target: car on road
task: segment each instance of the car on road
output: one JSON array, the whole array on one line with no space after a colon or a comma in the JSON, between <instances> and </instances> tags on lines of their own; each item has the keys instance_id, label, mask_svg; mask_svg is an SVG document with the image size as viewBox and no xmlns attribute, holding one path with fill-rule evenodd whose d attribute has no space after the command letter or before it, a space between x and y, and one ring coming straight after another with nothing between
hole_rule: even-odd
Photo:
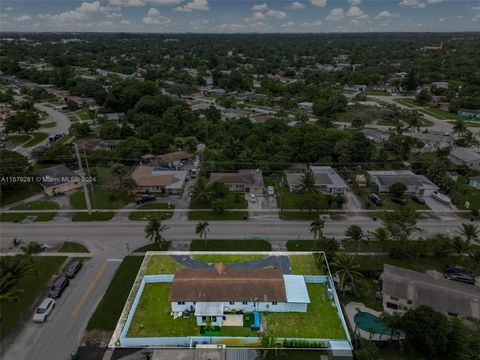
<instances>
[{"instance_id":1,"label":"car on road","mask_svg":"<svg viewBox=\"0 0 480 360\"><path fill-rule=\"evenodd\" d=\"M402 205L407 205L407 200L399 197L392 197L391 200L396 203Z\"/></svg>"},{"instance_id":2,"label":"car on road","mask_svg":"<svg viewBox=\"0 0 480 360\"><path fill-rule=\"evenodd\" d=\"M48 294L48 297L53 298L60 298L63 292L69 284L69 279L64 275L62 275L55 280Z\"/></svg>"},{"instance_id":3,"label":"car on road","mask_svg":"<svg viewBox=\"0 0 480 360\"><path fill-rule=\"evenodd\" d=\"M45 321L55 306L55 301L53 298L47 297L42 302L38 307L33 317L33 322L38 322L40 323Z\"/></svg>"},{"instance_id":4,"label":"car on road","mask_svg":"<svg viewBox=\"0 0 480 360\"><path fill-rule=\"evenodd\" d=\"M448 264L445 268L445 273L447 274L456 273L467 274L473 276L473 273L468 269L460 265L452 264Z\"/></svg>"},{"instance_id":5,"label":"car on road","mask_svg":"<svg viewBox=\"0 0 480 360\"><path fill-rule=\"evenodd\" d=\"M466 284L475 285L475 278L471 275L459 273L452 273L448 274L445 274L445 278L451 280L461 282Z\"/></svg>"},{"instance_id":6,"label":"car on road","mask_svg":"<svg viewBox=\"0 0 480 360\"><path fill-rule=\"evenodd\" d=\"M71 279L75 277L78 272L82 267L82 262L77 260L72 262L68 265L66 272L65 270L65 277L69 279Z\"/></svg>"},{"instance_id":7,"label":"car on road","mask_svg":"<svg viewBox=\"0 0 480 360\"><path fill-rule=\"evenodd\" d=\"M370 200L377 206L382 206L382 201L381 199L377 194L373 193L370 196Z\"/></svg>"},{"instance_id":8,"label":"car on road","mask_svg":"<svg viewBox=\"0 0 480 360\"><path fill-rule=\"evenodd\" d=\"M139 205L144 204L144 203L151 202L156 200L156 197L152 195L140 195L135 198L135 200L138 206Z\"/></svg>"},{"instance_id":9,"label":"car on road","mask_svg":"<svg viewBox=\"0 0 480 360\"><path fill-rule=\"evenodd\" d=\"M249 201L253 203L257 202L256 201L256 195L254 194L250 194L249 197Z\"/></svg>"},{"instance_id":10,"label":"car on road","mask_svg":"<svg viewBox=\"0 0 480 360\"><path fill-rule=\"evenodd\" d=\"M411 198L413 201L417 203L422 205L425 204L425 199L424 201L423 197L417 195L413 195Z\"/></svg>"},{"instance_id":11,"label":"car on road","mask_svg":"<svg viewBox=\"0 0 480 360\"><path fill-rule=\"evenodd\" d=\"M273 186L268 186L267 189L267 195L269 196L273 196L275 195L274 188Z\"/></svg>"}]
</instances>

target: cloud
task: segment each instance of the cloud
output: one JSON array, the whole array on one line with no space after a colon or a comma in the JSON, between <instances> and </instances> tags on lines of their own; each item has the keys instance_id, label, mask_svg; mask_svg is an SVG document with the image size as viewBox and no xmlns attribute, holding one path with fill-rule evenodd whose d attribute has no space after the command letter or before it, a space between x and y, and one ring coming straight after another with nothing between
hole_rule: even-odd
<instances>
[{"instance_id":1,"label":"cloud","mask_svg":"<svg viewBox=\"0 0 480 360\"><path fill-rule=\"evenodd\" d=\"M256 4L252 6L251 10L254 11L265 11L269 9L268 5L265 3L261 4Z\"/></svg>"},{"instance_id":2,"label":"cloud","mask_svg":"<svg viewBox=\"0 0 480 360\"><path fill-rule=\"evenodd\" d=\"M15 9L12 7L6 7L5 10L8 11L12 11Z\"/></svg>"},{"instance_id":3,"label":"cloud","mask_svg":"<svg viewBox=\"0 0 480 360\"><path fill-rule=\"evenodd\" d=\"M282 28L286 28L294 26L296 24L292 21L290 21L281 25Z\"/></svg>"},{"instance_id":4,"label":"cloud","mask_svg":"<svg viewBox=\"0 0 480 360\"><path fill-rule=\"evenodd\" d=\"M256 23L261 22L266 20L266 15L263 13L259 11L257 11L253 13L252 14L250 17L245 18L245 21L251 23Z\"/></svg>"},{"instance_id":5,"label":"cloud","mask_svg":"<svg viewBox=\"0 0 480 360\"><path fill-rule=\"evenodd\" d=\"M416 8L424 8L428 5L426 3L422 2L418 2L418 0L402 0L398 5L405 6ZM437 0L432 0L435 1Z\"/></svg>"},{"instance_id":6,"label":"cloud","mask_svg":"<svg viewBox=\"0 0 480 360\"><path fill-rule=\"evenodd\" d=\"M131 7L135 7L144 6L148 4L165 5L165 6L170 5L178 5L183 1L181 0L109 0L109 4L114 6Z\"/></svg>"},{"instance_id":7,"label":"cloud","mask_svg":"<svg viewBox=\"0 0 480 360\"><path fill-rule=\"evenodd\" d=\"M318 7L325 7L327 4L327 0L310 0L311 4Z\"/></svg>"},{"instance_id":8,"label":"cloud","mask_svg":"<svg viewBox=\"0 0 480 360\"><path fill-rule=\"evenodd\" d=\"M15 22L16 21L19 21L20 22L32 20L32 17L29 15L20 15L22 16L14 17Z\"/></svg>"},{"instance_id":9,"label":"cloud","mask_svg":"<svg viewBox=\"0 0 480 360\"><path fill-rule=\"evenodd\" d=\"M357 6L361 4L362 2L362 0L348 0L348 3L352 6Z\"/></svg>"},{"instance_id":10,"label":"cloud","mask_svg":"<svg viewBox=\"0 0 480 360\"><path fill-rule=\"evenodd\" d=\"M428 0L426 1L428 5L436 4L444 1L442 0Z\"/></svg>"},{"instance_id":11,"label":"cloud","mask_svg":"<svg viewBox=\"0 0 480 360\"><path fill-rule=\"evenodd\" d=\"M103 21L97 24L101 27L110 27L114 25L112 21Z\"/></svg>"},{"instance_id":12,"label":"cloud","mask_svg":"<svg viewBox=\"0 0 480 360\"><path fill-rule=\"evenodd\" d=\"M316 21L314 22L305 22L300 25L303 27L315 27L322 26L322 21Z\"/></svg>"},{"instance_id":13,"label":"cloud","mask_svg":"<svg viewBox=\"0 0 480 360\"><path fill-rule=\"evenodd\" d=\"M55 22L58 25L65 25L83 22L96 14L101 13L106 11L106 8L101 6L100 1L90 2L82 2L80 6L73 10L66 11L59 14L39 14L38 17L42 19L48 19Z\"/></svg>"},{"instance_id":14,"label":"cloud","mask_svg":"<svg viewBox=\"0 0 480 360\"><path fill-rule=\"evenodd\" d=\"M330 21L336 21L341 20L344 16L344 10L341 8L333 8L330 13L327 17L326 19Z\"/></svg>"},{"instance_id":15,"label":"cloud","mask_svg":"<svg viewBox=\"0 0 480 360\"><path fill-rule=\"evenodd\" d=\"M177 7L173 10L178 11L190 12L195 11L208 11L209 7L208 0L194 0L182 6Z\"/></svg>"},{"instance_id":16,"label":"cloud","mask_svg":"<svg viewBox=\"0 0 480 360\"><path fill-rule=\"evenodd\" d=\"M278 20L285 19L287 18L287 14L285 12L271 9L267 11L266 15L270 17L273 17Z\"/></svg>"},{"instance_id":17,"label":"cloud","mask_svg":"<svg viewBox=\"0 0 480 360\"><path fill-rule=\"evenodd\" d=\"M128 20L122 20L119 22L123 25L130 25L130 21Z\"/></svg>"},{"instance_id":18,"label":"cloud","mask_svg":"<svg viewBox=\"0 0 480 360\"><path fill-rule=\"evenodd\" d=\"M380 12L379 12L377 16L374 18L378 19L383 18L388 18L399 17L399 14L389 12L388 10L384 10Z\"/></svg>"},{"instance_id":19,"label":"cloud","mask_svg":"<svg viewBox=\"0 0 480 360\"><path fill-rule=\"evenodd\" d=\"M305 5L303 3L296 1L292 2L288 7L289 9L294 10L304 9L305 7Z\"/></svg>"},{"instance_id":20,"label":"cloud","mask_svg":"<svg viewBox=\"0 0 480 360\"><path fill-rule=\"evenodd\" d=\"M368 17L359 7L353 6L351 7L350 7L346 13L346 16L351 17L359 18L360 19L364 19Z\"/></svg>"},{"instance_id":21,"label":"cloud","mask_svg":"<svg viewBox=\"0 0 480 360\"><path fill-rule=\"evenodd\" d=\"M110 13L106 13L106 17L111 18L113 18L122 17L122 13L117 12L114 12Z\"/></svg>"},{"instance_id":22,"label":"cloud","mask_svg":"<svg viewBox=\"0 0 480 360\"><path fill-rule=\"evenodd\" d=\"M437 21L441 22L445 22L445 19L441 17L437 19L439 20Z\"/></svg>"},{"instance_id":23,"label":"cloud","mask_svg":"<svg viewBox=\"0 0 480 360\"><path fill-rule=\"evenodd\" d=\"M168 17L162 16L158 10L154 8L150 8L147 14L148 15L143 18L143 23L148 24L146 25L152 26L157 25L164 26L170 23L170 19Z\"/></svg>"}]
</instances>

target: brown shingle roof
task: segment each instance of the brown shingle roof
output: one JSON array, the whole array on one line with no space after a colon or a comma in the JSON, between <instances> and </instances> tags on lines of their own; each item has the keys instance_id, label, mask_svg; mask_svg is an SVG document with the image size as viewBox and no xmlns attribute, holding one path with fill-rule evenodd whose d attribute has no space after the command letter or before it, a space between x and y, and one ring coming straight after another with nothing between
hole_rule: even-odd
<instances>
[{"instance_id":1,"label":"brown shingle roof","mask_svg":"<svg viewBox=\"0 0 480 360\"><path fill-rule=\"evenodd\" d=\"M187 159L191 158L190 157L190 156L187 152L183 151L176 151L178 152L174 152L160 155L159 158L162 160L167 162L176 161Z\"/></svg>"},{"instance_id":2,"label":"brown shingle roof","mask_svg":"<svg viewBox=\"0 0 480 360\"><path fill-rule=\"evenodd\" d=\"M173 280L169 298L171 302L184 301L212 302L231 301L239 301L286 302L287 300L282 270L269 268L231 269L217 264L216 268L202 269L182 269L177 271Z\"/></svg>"},{"instance_id":3,"label":"brown shingle roof","mask_svg":"<svg viewBox=\"0 0 480 360\"><path fill-rule=\"evenodd\" d=\"M131 176L132 178L138 186L166 186L172 183L175 177L175 176L172 172L166 173L156 173L152 171L152 167L144 166L138 166L134 171Z\"/></svg>"},{"instance_id":4,"label":"brown shingle roof","mask_svg":"<svg viewBox=\"0 0 480 360\"><path fill-rule=\"evenodd\" d=\"M241 170L235 174L234 172L230 173L211 173L209 180L210 183L218 182L226 184L240 184L262 186L263 184L263 175L261 171L251 170Z\"/></svg>"}]
</instances>

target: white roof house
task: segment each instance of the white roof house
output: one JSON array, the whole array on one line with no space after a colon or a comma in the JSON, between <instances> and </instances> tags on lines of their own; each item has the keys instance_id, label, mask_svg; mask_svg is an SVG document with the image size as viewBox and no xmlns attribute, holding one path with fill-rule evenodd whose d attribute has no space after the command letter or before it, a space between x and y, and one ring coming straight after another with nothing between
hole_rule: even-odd
<instances>
[{"instance_id":1,"label":"white roof house","mask_svg":"<svg viewBox=\"0 0 480 360\"><path fill-rule=\"evenodd\" d=\"M454 147L451 151L448 157L450 161L458 165L464 165L474 170L480 170L480 153L476 152L472 148L458 147Z\"/></svg>"},{"instance_id":2,"label":"white roof house","mask_svg":"<svg viewBox=\"0 0 480 360\"><path fill-rule=\"evenodd\" d=\"M389 171L368 171L371 180L376 183L379 189L379 192L389 192L392 185L396 183L404 183L407 187L407 193L414 193L423 196L431 196L433 192L439 190L439 187L437 186L427 178L425 176L416 174L409 170L391 170Z\"/></svg>"},{"instance_id":3,"label":"white roof house","mask_svg":"<svg viewBox=\"0 0 480 360\"><path fill-rule=\"evenodd\" d=\"M348 187L344 181L332 167L328 166L310 166L310 169L314 175L315 179L315 186L322 191L333 194L344 194Z\"/></svg>"},{"instance_id":4,"label":"white roof house","mask_svg":"<svg viewBox=\"0 0 480 360\"><path fill-rule=\"evenodd\" d=\"M298 107L301 109L308 111L312 111L313 109L313 102L300 102L302 103L298 103Z\"/></svg>"}]
</instances>

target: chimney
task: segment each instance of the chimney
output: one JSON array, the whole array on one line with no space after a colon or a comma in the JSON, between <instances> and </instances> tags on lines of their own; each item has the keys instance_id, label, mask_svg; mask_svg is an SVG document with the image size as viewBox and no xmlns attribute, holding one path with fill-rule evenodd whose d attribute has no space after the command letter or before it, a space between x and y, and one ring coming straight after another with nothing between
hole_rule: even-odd
<instances>
[{"instance_id":1,"label":"chimney","mask_svg":"<svg viewBox=\"0 0 480 360\"><path fill-rule=\"evenodd\" d=\"M215 265L215 269L218 274L221 275L226 271L226 265L221 262L220 263L216 263Z\"/></svg>"}]
</instances>

